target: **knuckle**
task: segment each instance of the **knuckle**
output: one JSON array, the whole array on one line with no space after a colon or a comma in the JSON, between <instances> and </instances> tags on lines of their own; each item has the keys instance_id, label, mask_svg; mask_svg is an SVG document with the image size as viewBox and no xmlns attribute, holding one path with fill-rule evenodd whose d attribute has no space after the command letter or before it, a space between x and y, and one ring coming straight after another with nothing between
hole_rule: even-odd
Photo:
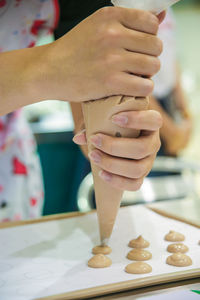
<instances>
[{"instance_id":1,"label":"knuckle","mask_svg":"<svg viewBox=\"0 0 200 300\"><path fill-rule=\"evenodd\" d=\"M150 56L145 56L143 59L143 63L144 65L147 69L146 73L148 74L146 75L152 76L156 74L160 69L161 65L160 60L158 58Z\"/></svg>"},{"instance_id":2,"label":"knuckle","mask_svg":"<svg viewBox=\"0 0 200 300\"><path fill-rule=\"evenodd\" d=\"M106 6L104 7L99 9L98 12L101 16L109 20L113 17L116 16L117 11L116 7L111 7L107 6L106 8Z\"/></svg>"},{"instance_id":3,"label":"knuckle","mask_svg":"<svg viewBox=\"0 0 200 300\"><path fill-rule=\"evenodd\" d=\"M148 70L152 65L152 57L147 55L144 55L146 56L142 56L140 59L141 63L142 66L147 68L148 66ZM150 74L146 74L144 75L148 75Z\"/></svg>"},{"instance_id":4,"label":"knuckle","mask_svg":"<svg viewBox=\"0 0 200 300\"><path fill-rule=\"evenodd\" d=\"M163 119L161 115L158 111L154 110L149 110L149 112L151 115L151 119L153 120L153 124L152 129L154 131L159 131L160 127L161 128L163 124Z\"/></svg>"},{"instance_id":5,"label":"knuckle","mask_svg":"<svg viewBox=\"0 0 200 300\"><path fill-rule=\"evenodd\" d=\"M159 131L157 131L156 133L155 131L154 137L151 142L152 143L148 143L152 145L151 146L149 149L150 150L149 153L150 154L156 155L159 150L161 146L161 141L159 133Z\"/></svg>"},{"instance_id":6,"label":"knuckle","mask_svg":"<svg viewBox=\"0 0 200 300\"><path fill-rule=\"evenodd\" d=\"M153 164L152 162L151 168L150 166L144 175L144 178L148 176L148 174L151 172Z\"/></svg>"},{"instance_id":7,"label":"knuckle","mask_svg":"<svg viewBox=\"0 0 200 300\"><path fill-rule=\"evenodd\" d=\"M142 164L140 163L142 162L138 162L135 168L135 171L133 168L133 177L137 178L141 178L144 174L144 168Z\"/></svg>"},{"instance_id":8,"label":"knuckle","mask_svg":"<svg viewBox=\"0 0 200 300\"><path fill-rule=\"evenodd\" d=\"M120 30L116 27L118 26L116 26L111 25L107 27L106 30L105 34L108 39L108 41L113 42L113 40L116 40L121 38Z\"/></svg>"},{"instance_id":9,"label":"knuckle","mask_svg":"<svg viewBox=\"0 0 200 300\"><path fill-rule=\"evenodd\" d=\"M104 7L100 8L97 12L100 16L104 16L105 17L109 16L111 12L110 11L110 7Z\"/></svg>"},{"instance_id":10,"label":"knuckle","mask_svg":"<svg viewBox=\"0 0 200 300\"><path fill-rule=\"evenodd\" d=\"M161 54L163 50L163 43L157 36L155 39L155 51L157 56L161 55Z\"/></svg>"},{"instance_id":11,"label":"knuckle","mask_svg":"<svg viewBox=\"0 0 200 300\"><path fill-rule=\"evenodd\" d=\"M140 95L142 97L143 96L147 96L145 92L144 94L144 83L142 78L141 77L137 83L136 87L135 87L139 97Z\"/></svg>"},{"instance_id":12,"label":"knuckle","mask_svg":"<svg viewBox=\"0 0 200 300\"><path fill-rule=\"evenodd\" d=\"M107 48L116 44L121 38L121 31L118 26L114 25L110 23L111 24L106 24L100 25L99 31L98 40L101 46L103 46L103 48Z\"/></svg>"},{"instance_id":13,"label":"knuckle","mask_svg":"<svg viewBox=\"0 0 200 300\"><path fill-rule=\"evenodd\" d=\"M156 154L158 152L161 146L161 141L159 136L157 143L157 145Z\"/></svg>"},{"instance_id":14,"label":"knuckle","mask_svg":"<svg viewBox=\"0 0 200 300\"><path fill-rule=\"evenodd\" d=\"M147 155L151 155L156 153L154 152L157 152L157 148L158 140L154 140L156 139L151 137L151 139L148 144L147 147Z\"/></svg>"},{"instance_id":15,"label":"knuckle","mask_svg":"<svg viewBox=\"0 0 200 300\"><path fill-rule=\"evenodd\" d=\"M142 23L146 21L147 13L147 12L139 10L137 10L137 9L133 11L134 19L136 21L140 23Z\"/></svg>"},{"instance_id":16,"label":"knuckle","mask_svg":"<svg viewBox=\"0 0 200 300\"><path fill-rule=\"evenodd\" d=\"M152 139L153 140L149 143L148 150L148 155L156 155L160 148L161 144L160 138L157 134L156 138ZM149 159L150 161L150 156Z\"/></svg>"},{"instance_id":17,"label":"knuckle","mask_svg":"<svg viewBox=\"0 0 200 300\"><path fill-rule=\"evenodd\" d=\"M157 130L161 128L163 124L163 119L161 115L158 111L152 110L152 113L154 114L152 114L154 121L155 126L155 130Z\"/></svg>"},{"instance_id":18,"label":"knuckle","mask_svg":"<svg viewBox=\"0 0 200 300\"><path fill-rule=\"evenodd\" d=\"M154 84L152 80L151 79L147 79L141 78L140 79L137 83L137 87L136 87L138 91L139 95L140 94L139 96L143 97L147 97L148 96L152 93L154 88Z\"/></svg>"},{"instance_id":19,"label":"knuckle","mask_svg":"<svg viewBox=\"0 0 200 300\"><path fill-rule=\"evenodd\" d=\"M105 80L104 85L108 93L113 93L113 92L118 90L118 79L115 73L111 73L109 71L107 75L105 75Z\"/></svg>"},{"instance_id":20,"label":"knuckle","mask_svg":"<svg viewBox=\"0 0 200 300\"><path fill-rule=\"evenodd\" d=\"M157 17L151 13L147 11L137 10L137 9L133 11L134 15L133 19L139 23L141 24L145 24L146 25L145 27L149 29L146 31L152 34L156 34L158 32L159 26L159 21Z\"/></svg>"},{"instance_id":21,"label":"knuckle","mask_svg":"<svg viewBox=\"0 0 200 300\"><path fill-rule=\"evenodd\" d=\"M152 93L154 88L154 84L152 80L148 79L143 79L143 84L142 89L144 96L148 96Z\"/></svg>"},{"instance_id":22,"label":"knuckle","mask_svg":"<svg viewBox=\"0 0 200 300\"><path fill-rule=\"evenodd\" d=\"M147 148L145 143L143 142L139 144L138 155L138 159L140 159L144 158L147 151Z\"/></svg>"},{"instance_id":23,"label":"knuckle","mask_svg":"<svg viewBox=\"0 0 200 300\"><path fill-rule=\"evenodd\" d=\"M101 53L103 53L99 56L104 59L108 57L109 58L108 63L112 57L117 58L121 58L121 53L120 53L118 45L119 45L119 42L122 38L121 30L116 27L118 26L114 26L108 25L110 26L101 26L101 29L100 27L99 32L100 32L97 38L98 44L99 44L99 48L101 48Z\"/></svg>"},{"instance_id":24,"label":"knuckle","mask_svg":"<svg viewBox=\"0 0 200 300\"><path fill-rule=\"evenodd\" d=\"M133 183L131 189L132 191L136 191L140 189L143 183L143 179L139 179L141 180L137 180L133 181Z\"/></svg>"},{"instance_id":25,"label":"knuckle","mask_svg":"<svg viewBox=\"0 0 200 300\"><path fill-rule=\"evenodd\" d=\"M150 29L151 27L152 33L156 34L158 32L159 26L159 21L157 17L151 13L148 13L149 15Z\"/></svg>"},{"instance_id":26,"label":"knuckle","mask_svg":"<svg viewBox=\"0 0 200 300\"><path fill-rule=\"evenodd\" d=\"M109 53L107 54L106 54L105 58L105 62L107 66L112 67L113 70L115 66L117 66L115 65L119 63L120 59L120 55L116 53Z\"/></svg>"},{"instance_id":27,"label":"knuckle","mask_svg":"<svg viewBox=\"0 0 200 300\"><path fill-rule=\"evenodd\" d=\"M152 140L146 143L146 147L145 152L143 158L144 158L150 155L156 151L154 150L157 144L157 140L154 144L154 140L152 138Z\"/></svg>"},{"instance_id":28,"label":"knuckle","mask_svg":"<svg viewBox=\"0 0 200 300\"><path fill-rule=\"evenodd\" d=\"M153 75L159 72L160 68L161 68L161 64L159 59L158 58L154 58L152 64L152 75Z\"/></svg>"}]
</instances>

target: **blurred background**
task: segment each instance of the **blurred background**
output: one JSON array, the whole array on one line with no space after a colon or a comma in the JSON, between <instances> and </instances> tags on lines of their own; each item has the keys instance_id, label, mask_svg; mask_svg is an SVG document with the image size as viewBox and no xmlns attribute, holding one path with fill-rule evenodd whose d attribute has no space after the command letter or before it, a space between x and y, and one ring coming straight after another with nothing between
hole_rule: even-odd
<instances>
[{"instance_id":1,"label":"blurred background","mask_svg":"<svg viewBox=\"0 0 200 300\"><path fill-rule=\"evenodd\" d=\"M44 214L52 214L77 210L77 196L80 184L89 171L89 165L79 149L72 141L74 126L70 108L67 103L56 101L47 101L42 103L31 105L24 109L27 118L30 123L38 144L38 149L42 166L45 188L45 197ZM187 96L188 105L192 114L193 122L193 131L188 146L180 153L181 161L184 161L186 165L194 166L200 164L200 103L200 60L199 56L200 50L200 0L181 0L180 3L176 4L173 9L176 21L177 56L181 71L181 81ZM39 39L38 44L44 44L52 41L54 37L50 37ZM145 191L150 195L148 188L146 186ZM184 169L184 164L181 163L181 168ZM159 168L164 166L162 163ZM80 190L84 193L84 189Z\"/></svg>"}]
</instances>

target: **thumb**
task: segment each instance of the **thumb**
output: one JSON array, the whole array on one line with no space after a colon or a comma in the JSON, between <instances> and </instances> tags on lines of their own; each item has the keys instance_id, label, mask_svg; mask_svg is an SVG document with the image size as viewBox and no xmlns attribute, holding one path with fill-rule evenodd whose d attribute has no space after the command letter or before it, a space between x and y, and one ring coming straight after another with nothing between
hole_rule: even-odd
<instances>
[{"instance_id":1,"label":"thumb","mask_svg":"<svg viewBox=\"0 0 200 300\"><path fill-rule=\"evenodd\" d=\"M85 129L79 132L73 137L73 141L74 143L79 145L83 145L87 144L86 134L86 130Z\"/></svg>"}]
</instances>

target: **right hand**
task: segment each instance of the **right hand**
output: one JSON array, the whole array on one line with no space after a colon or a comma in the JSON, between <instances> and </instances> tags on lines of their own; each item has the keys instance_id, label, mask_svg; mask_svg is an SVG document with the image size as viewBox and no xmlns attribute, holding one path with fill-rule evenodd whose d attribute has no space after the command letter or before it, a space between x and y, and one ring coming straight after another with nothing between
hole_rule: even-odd
<instances>
[{"instance_id":1,"label":"right hand","mask_svg":"<svg viewBox=\"0 0 200 300\"><path fill-rule=\"evenodd\" d=\"M102 98L113 95L122 95L144 97L150 95L153 89L153 81L149 78L159 71L160 67L160 63L158 57L162 51L162 43L156 35L159 27L159 18L149 12L139 10L116 7L106 7L99 10L87 18L62 37L53 43L45 46L45 51L38 62L38 66L43 76L42 84L43 98L48 99L57 99L78 102Z\"/></svg>"}]
</instances>

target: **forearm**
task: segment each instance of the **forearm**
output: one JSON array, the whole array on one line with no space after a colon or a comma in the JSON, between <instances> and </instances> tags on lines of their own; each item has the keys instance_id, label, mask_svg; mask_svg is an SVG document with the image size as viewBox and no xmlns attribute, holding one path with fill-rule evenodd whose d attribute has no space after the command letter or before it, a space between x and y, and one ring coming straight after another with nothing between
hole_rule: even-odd
<instances>
[{"instance_id":1,"label":"forearm","mask_svg":"<svg viewBox=\"0 0 200 300\"><path fill-rule=\"evenodd\" d=\"M188 119L192 119L191 114L189 106L187 102L186 96L180 81L178 81L176 87L174 91L174 97L176 104L177 108L181 111L183 118Z\"/></svg>"},{"instance_id":2,"label":"forearm","mask_svg":"<svg viewBox=\"0 0 200 300\"><path fill-rule=\"evenodd\" d=\"M161 115L163 119L163 125L160 130L161 139L165 142L167 142L169 143L174 136L176 132L176 125L171 117L166 113L158 102L154 97L151 97L150 100L150 109L152 109L158 111Z\"/></svg>"},{"instance_id":3,"label":"forearm","mask_svg":"<svg viewBox=\"0 0 200 300\"><path fill-rule=\"evenodd\" d=\"M45 99L44 91L42 89L42 84L44 77L44 72L42 62L41 64L43 52L45 46L32 48L5 52L0 54L0 115L4 115L23 106L40 101Z\"/></svg>"},{"instance_id":4,"label":"forearm","mask_svg":"<svg viewBox=\"0 0 200 300\"><path fill-rule=\"evenodd\" d=\"M177 108L181 111L182 111L184 117L187 118L191 118L190 112L188 104L186 97L186 95L183 88L181 81L181 73L179 65L177 64L176 70L177 74L177 77L176 86L174 90L174 97Z\"/></svg>"}]
</instances>

